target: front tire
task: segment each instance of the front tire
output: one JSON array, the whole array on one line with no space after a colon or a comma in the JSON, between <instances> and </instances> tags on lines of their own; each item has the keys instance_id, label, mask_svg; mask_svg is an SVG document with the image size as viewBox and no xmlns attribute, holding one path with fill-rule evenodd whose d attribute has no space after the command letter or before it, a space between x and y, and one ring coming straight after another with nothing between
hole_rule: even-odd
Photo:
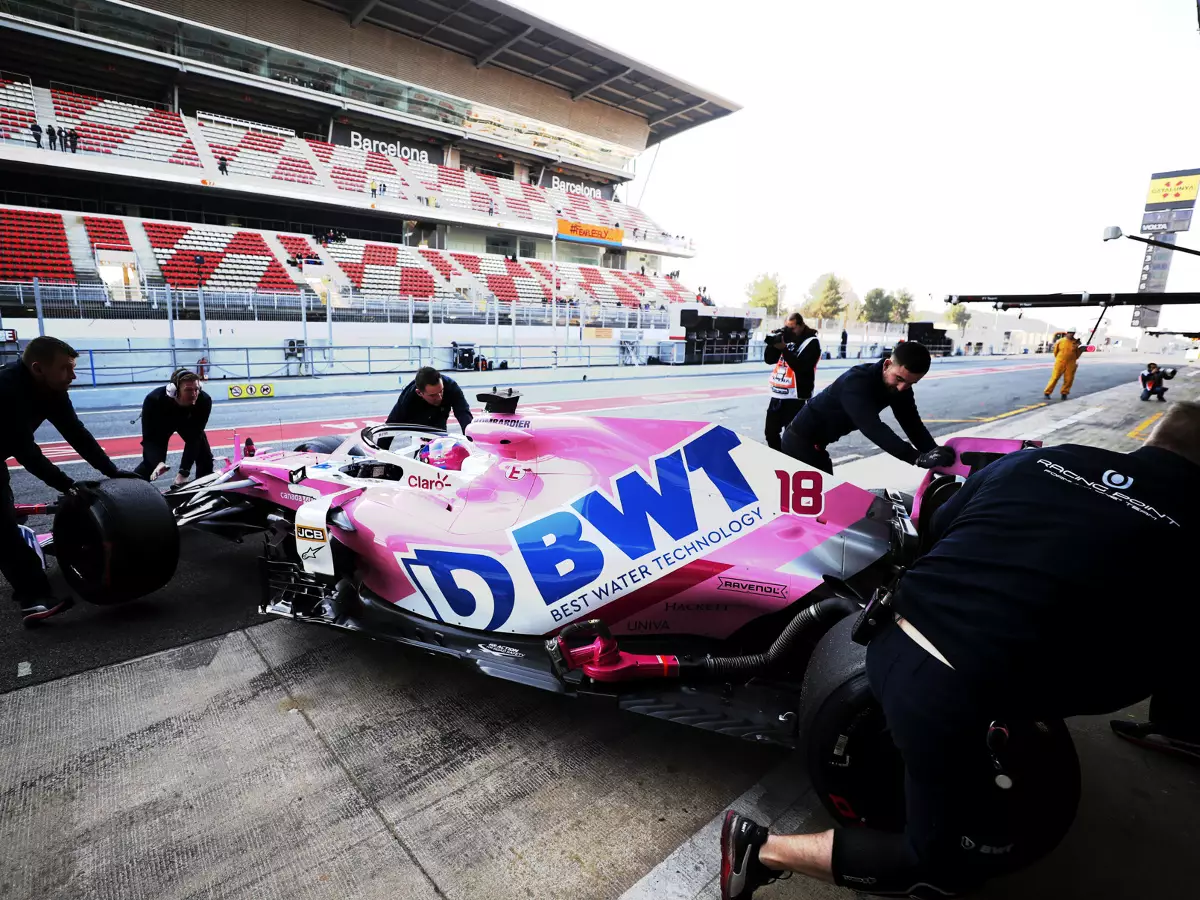
<instances>
[{"instance_id":1,"label":"front tire","mask_svg":"<svg viewBox=\"0 0 1200 900\"><path fill-rule=\"evenodd\" d=\"M100 605L118 604L147 595L166 585L174 575L178 564L180 543L176 522L163 495L148 482L135 479L115 479L98 483L95 487L67 497L55 516L53 528L55 553L67 584L85 601Z\"/></svg>"}]
</instances>

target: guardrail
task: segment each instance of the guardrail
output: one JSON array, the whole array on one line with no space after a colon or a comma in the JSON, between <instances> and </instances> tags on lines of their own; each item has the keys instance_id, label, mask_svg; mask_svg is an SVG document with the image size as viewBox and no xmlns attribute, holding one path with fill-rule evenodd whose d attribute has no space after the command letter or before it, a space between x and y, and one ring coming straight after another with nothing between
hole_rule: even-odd
<instances>
[{"instance_id":1,"label":"guardrail","mask_svg":"<svg viewBox=\"0 0 1200 900\"><path fill-rule=\"evenodd\" d=\"M202 370L206 381L272 381L296 377L347 375L376 375L414 372L423 365L432 365L444 371L454 371L455 348L412 345L377 346L360 345L340 347L307 347L302 353L288 354L279 347L155 348L81 349L76 371L79 384L95 386L166 382L177 367ZM564 345L475 345L474 350L491 362L494 372L503 361L508 369L615 366L645 364L648 348L633 358L619 347L604 345L568 344Z\"/></svg>"},{"instance_id":2,"label":"guardrail","mask_svg":"<svg viewBox=\"0 0 1200 900\"><path fill-rule=\"evenodd\" d=\"M345 291L336 296L330 309L313 291L300 289L293 293L175 289L165 286L122 291L102 284L69 285L22 282L0 282L0 311L6 316L53 318L309 322L367 322L403 324L469 324L511 327L515 316L517 325L572 325L630 329L665 328L670 324L667 309L633 308L591 300L561 300L557 303L510 303L462 298L432 299L401 296L368 296L359 291Z\"/></svg>"}]
</instances>

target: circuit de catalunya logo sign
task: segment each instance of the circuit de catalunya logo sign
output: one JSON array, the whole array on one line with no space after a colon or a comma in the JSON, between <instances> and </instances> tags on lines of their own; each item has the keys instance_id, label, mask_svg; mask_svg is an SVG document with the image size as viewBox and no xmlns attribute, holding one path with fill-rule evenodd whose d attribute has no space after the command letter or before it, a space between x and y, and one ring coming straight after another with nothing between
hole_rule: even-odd
<instances>
[{"instance_id":1,"label":"circuit de catalunya logo sign","mask_svg":"<svg viewBox=\"0 0 1200 900\"><path fill-rule=\"evenodd\" d=\"M762 464L763 447L745 445L733 431L713 425L650 461L650 472L635 468L613 478L608 489L594 488L554 511L508 530L512 551L501 554L418 546L395 555L419 593L411 598L416 612L467 628L539 634L590 612L756 530L782 513L775 497L779 490L775 474Z\"/></svg>"}]
</instances>

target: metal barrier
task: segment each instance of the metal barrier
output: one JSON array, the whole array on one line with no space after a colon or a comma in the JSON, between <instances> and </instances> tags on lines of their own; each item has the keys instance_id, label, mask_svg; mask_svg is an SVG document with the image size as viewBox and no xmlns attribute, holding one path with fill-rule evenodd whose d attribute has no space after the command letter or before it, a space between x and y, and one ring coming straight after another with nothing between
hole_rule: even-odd
<instances>
[{"instance_id":1,"label":"metal barrier","mask_svg":"<svg viewBox=\"0 0 1200 900\"><path fill-rule=\"evenodd\" d=\"M375 375L414 372L425 364L449 371L455 370L453 348L447 346L427 347L416 345L375 346L360 345L339 347L306 347L302 354L289 354L280 347L146 348L81 349L76 371L79 384L95 386L167 382L176 368L204 368L207 381L274 381L295 377L345 375ZM495 369L503 361L508 369L614 366L645 363L650 348L643 348L636 362L617 346L577 344L549 345L473 345L477 355L485 357Z\"/></svg>"},{"instance_id":2,"label":"metal barrier","mask_svg":"<svg viewBox=\"0 0 1200 900\"><path fill-rule=\"evenodd\" d=\"M506 303L457 297L436 299L370 295L357 291L344 291L327 311L325 301L309 290L298 290L294 293L177 289L164 286L119 289L100 284L62 284L31 282L0 282L0 313L45 318L315 322L369 322L403 324L473 324L492 325L501 328L516 325L576 325L628 329L667 328L670 320L666 309L644 309L591 301L560 301L556 303Z\"/></svg>"}]
</instances>

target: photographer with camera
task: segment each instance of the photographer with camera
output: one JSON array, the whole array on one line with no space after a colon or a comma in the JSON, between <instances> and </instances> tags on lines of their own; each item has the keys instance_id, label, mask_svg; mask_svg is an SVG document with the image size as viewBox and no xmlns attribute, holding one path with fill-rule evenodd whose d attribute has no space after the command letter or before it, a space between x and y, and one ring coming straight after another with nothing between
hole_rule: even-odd
<instances>
[{"instance_id":1,"label":"photographer with camera","mask_svg":"<svg viewBox=\"0 0 1200 900\"><path fill-rule=\"evenodd\" d=\"M816 369L821 352L816 330L807 327L800 313L793 313L788 318L784 326L768 334L765 339L764 362L773 366L769 379L771 398L765 420L765 437L767 445L775 450L782 450L781 434L812 395Z\"/></svg>"},{"instance_id":2,"label":"photographer with camera","mask_svg":"<svg viewBox=\"0 0 1200 900\"><path fill-rule=\"evenodd\" d=\"M1165 402L1165 394L1168 389L1163 384L1164 380L1170 380L1174 378L1177 370L1173 368L1161 369L1154 363L1149 363L1146 370L1139 375L1142 388L1141 401L1148 401L1153 394L1161 402Z\"/></svg>"}]
</instances>

